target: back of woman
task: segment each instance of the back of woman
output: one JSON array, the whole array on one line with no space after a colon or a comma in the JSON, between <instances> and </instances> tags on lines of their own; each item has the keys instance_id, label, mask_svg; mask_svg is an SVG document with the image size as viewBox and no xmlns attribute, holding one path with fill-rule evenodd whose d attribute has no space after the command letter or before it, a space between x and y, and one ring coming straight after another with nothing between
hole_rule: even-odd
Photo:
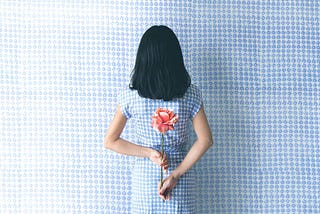
<instances>
[{"instance_id":1,"label":"back of woman","mask_svg":"<svg viewBox=\"0 0 320 214\"><path fill-rule=\"evenodd\" d=\"M120 105L122 113L128 118L132 118L134 120L135 128L136 141L141 145L160 149L161 143L161 134L152 128L151 123L151 119L157 108L161 107L162 108L171 110L176 113L179 119L172 131L168 131L165 135L165 142L169 142L171 143L165 144L166 148L172 150L178 150L185 149L185 144L189 141L188 125L199 110L202 103L200 92L196 86L192 84L187 90L185 94L182 98L178 98L168 101L164 101L161 99L153 99L140 97L137 91L125 90L119 95L118 104Z\"/></svg>"},{"instance_id":2,"label":"back of woman","mask_svg":"<svg viewBox=\"0 0 320 214\"><path fill-rule=\"evenodd\" d=\"M187 153L186 146L189 140L188 125L199 110L202 102L200 92L195 85L190 85L185 95L181 98L176 98L170 101L164 101L160 99L152 99L140 97L137 91L133 91L129 89L121 93L119 97L119 103L122 112L126 117L134 120L135 134L135 143L142 146L149 147L161 151L161 133L153 129L151 125L151 118L158 107L172 110L178 117L178 121L175 125L173 130L167 131L164 137L164 150L170 163L168 173L170 174L178 165L183 159ZM157 188L159 180L159 167L155 165L146 158L142 159L137 158L134 165L133 174L133 194L132 213L193 213L195 206L194 189L195 182L194 177L194 173L190 171L179 179L179 184L172 193L170 202L164 203L160 200L157 192ZM180 205L184 202L184 206Z\"/></svg>"},{"instance_id":3,"label":"back of woman","mask_svg":"<svg viewBox=\"0 0 320 214\"><path fill-rule=\"evenodd\" d=\"M165 26L153 26L144 33L139 46L135 66L133 70L130 86L119 94L117 111L105 138L105 147L122 154L136 156L136 161L132 170L132 188L131 213L153 213L195 213L195 186L196 182L192 167L202 156L212 144L211 132L205 115L200 91L195 85L191 84L191 79L185 68L179 42L172 30ZM161 120L170 116L166 112L159 116L161 124L168 128L163 131L155 129L155 124L160 121L152 122L155 113L160 107L174 116L174 125ZM136 137L134 141L123 140L120 136L128 118L133 120ZM188 125L191 121L198 138L189 151L185 148L189 141L189 132ZM167 177L160 181L160 169L167 170ZM160 198L171 201L163 202Z\"/></svg>"}]
</instances>

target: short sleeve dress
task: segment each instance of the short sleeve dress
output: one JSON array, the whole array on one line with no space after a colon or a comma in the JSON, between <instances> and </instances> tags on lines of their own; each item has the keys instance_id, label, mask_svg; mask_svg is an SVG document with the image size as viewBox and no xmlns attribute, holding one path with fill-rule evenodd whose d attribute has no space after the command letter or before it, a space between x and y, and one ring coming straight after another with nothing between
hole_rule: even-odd
<instances>
[{"instance_id":1,"label":"short sleeve dress","mask_svg":"<svg viewBox=\"0 0 320 214\"><path fill-rule=\"evenodd\" d=\"M189 132L188 125L201 108L202 103L202 99L200 91L195 85L191 84L182 98L177 98L170 101L166 101L141 97L136 90L125 89L118 95L118 103L123 114L126 118L134 120L135 134L135 143L139 145L153 148L159 151L161 150L161 134L151 127L152 116L158 107L172 110L178 115L179 121L174 125L174 130L170 130L165 133L164 142L164 149L168 157L169 163L168 176L181 162L187 153L186 146L189 140ZM195 189L195 176L192 169L180 177L176 186L171 193L171 200L163 202L158 195L157 187L160 180L160 167L153 163L147 158L136 158L135 164L132 170L132 188L131 213L136 214L170 214L179 213L188 214L195 213L195 204L196 200Z\"/></svg>"}]
</instances>

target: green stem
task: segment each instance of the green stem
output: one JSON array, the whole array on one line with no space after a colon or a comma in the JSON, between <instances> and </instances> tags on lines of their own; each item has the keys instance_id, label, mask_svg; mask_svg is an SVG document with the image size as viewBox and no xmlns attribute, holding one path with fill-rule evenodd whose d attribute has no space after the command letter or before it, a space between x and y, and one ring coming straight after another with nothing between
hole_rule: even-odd
<instances>
[{"instance_id":1,"label":"green stem","mask_svg":"<svg viewBox=\"0 0 320 214\"><path fill-rule=\"evenodd\" d=\"M161 152L161 160L163 160L164 154L164 133L162 133L162 137ZM164 186L163 185L163 169L161 166L161 172L160 177L161 175L160 180L160 187ZM162 201L165 202L165 200Z\"/></svg>"},{"instance_id":2,"label":"green stem","mask_svg":"<svg viewBox=\"0 0 320 214\"><path fill-rule=\"evenodd\" d=\"M161 160L163 160L164 152L164 135L162 132L162 137L161 152ZM163 184L163 169L161 166L161 179L160 177L161 184L161 188Z\"/></svg>"}]
</instances>

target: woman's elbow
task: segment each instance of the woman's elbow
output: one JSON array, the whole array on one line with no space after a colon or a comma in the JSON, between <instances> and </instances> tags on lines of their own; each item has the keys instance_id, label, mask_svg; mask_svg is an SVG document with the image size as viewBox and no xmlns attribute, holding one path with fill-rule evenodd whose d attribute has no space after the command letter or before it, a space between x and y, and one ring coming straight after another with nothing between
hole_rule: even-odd
<instances>
[{"instance_id":1,"label":"woman's elbow","mask_svg":"<svg viewBox=\"0 0 320 214\"><path fill-rule=\"evenodd\" d=\"M105 149L109 149L110 147L108 141L104 140L103 145L104 150Z\"/></svg>"},{"instance_id":2,"label":"woman's elbow","mask_svg":"<svg viewBox=\"0 0 320 214\"><path fill-rule=\"evenodd\" d=\"M209 138L207 141L208 147L214 146L213 145L214 143L212 138Z\"/></svg>"},{"instance_id":3,"label":"woman's elbow","mask_svg":"<svg viewBox=\"0 0 320 214\"><path fill-rule=\"evenodd\" d=\"M214 144L212 136L208 136L204 141L208 147L214 146L212 145Z\"/></svg>"},{"instance_id":4,"label":"woman's elbow","mask_svg":"<svg viewBox=\"0 0 320 214\"><path fill-rule=\"evenodd\" d=\"M115 142L110 139L111 138L105 137L104 141L103 146L105 149L112 149L114 143Z\"/></svg>"},{"instance_id":5,"label":"woman's elbow","mask_svg":"<svg viewBox=\"0 0 320 214\"><path fill-rule=\"evenodd\" d=\"M213 147L213 140L210 138L198 138L197 140L202 146L203 147L207 149L211 147L212 145Z\"/></svg>"}]
</instances>

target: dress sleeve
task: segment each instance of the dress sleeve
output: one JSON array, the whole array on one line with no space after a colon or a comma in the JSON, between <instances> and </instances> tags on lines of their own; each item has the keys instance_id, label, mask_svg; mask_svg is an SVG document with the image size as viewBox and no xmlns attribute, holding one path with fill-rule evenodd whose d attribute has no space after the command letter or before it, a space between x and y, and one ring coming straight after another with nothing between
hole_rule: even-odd
<instances>
[{"instance_id":1,"label":"dress sleeve","mask_svg":"<svg viewBox=\"0 0 320 214\"><path fill-rule=\"evenodd\" d=\"M191 104L190 119L193 119L199 111L201 107L203 102L201 92L198 88L199 87L193 86L191 93Z\"/></svg>"},{"instance_id":2,"label":"dress sleeve","mask_svg":"<svg viewBox=\"0 0 320 214\"><path fill-rule=\"evenodd\" d=\"M131 115L130 100L131 100L130 97L130 93L127 91L121 91L118 95L118 99L117 103L120 107L120 109L122 113L127 119L131 118L132 113Z\"/></svg>"}]
</instances>

